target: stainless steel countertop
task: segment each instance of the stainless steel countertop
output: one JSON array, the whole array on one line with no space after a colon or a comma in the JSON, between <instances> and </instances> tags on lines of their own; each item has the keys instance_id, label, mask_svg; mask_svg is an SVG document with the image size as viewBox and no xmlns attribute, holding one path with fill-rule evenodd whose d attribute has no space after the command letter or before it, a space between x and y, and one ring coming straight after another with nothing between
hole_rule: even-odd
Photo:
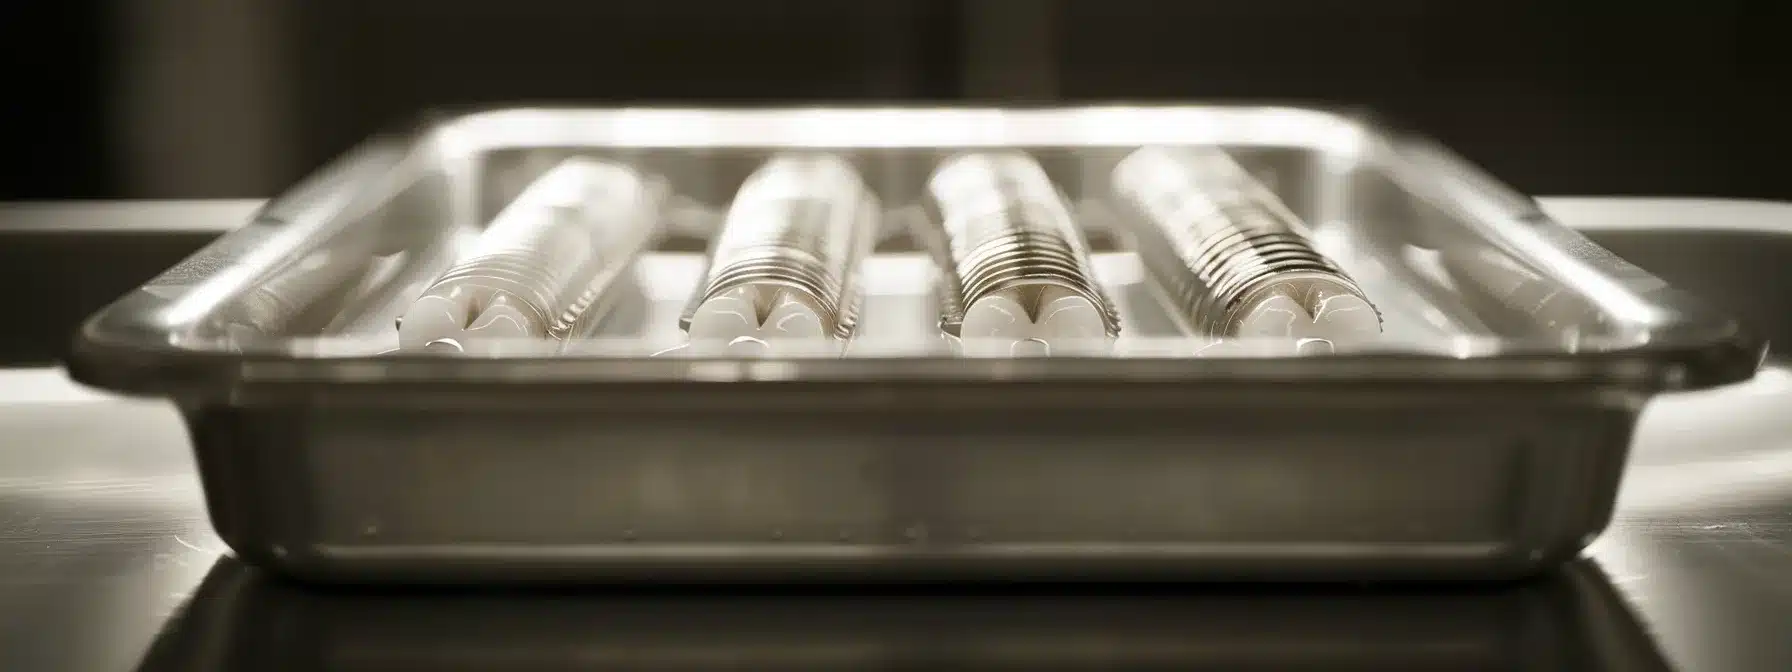
<instances>
[{"instance_id":1,"label":"stainless steel countertop","mask_svg":"<svg viewBox=\"0 0 1792 672\"><path fill-rule=\"evenodd\" d=\"M77 387L55 368L0 370L0 670L132 670L225 551L208 526L182 423L172 408L163 402L117 398ZM1785 624L1792 623L1792 361L1778 360L1747 384L1660 399L1645 412L1615 523L1589 553L1636 613L1665 657L1683 670L1792 670L1792 640ZM1660 216L1663 202L1621 199L1546 200L1546 205L1570 226ZM1751 204L1730 214L1790 229L1792 206ZM102 215L84 206L65 206L62 212L38 211L48 226ZM197 206L179 216L197 218L239 215L243 208Z\"/></svg>"}]
</instances>

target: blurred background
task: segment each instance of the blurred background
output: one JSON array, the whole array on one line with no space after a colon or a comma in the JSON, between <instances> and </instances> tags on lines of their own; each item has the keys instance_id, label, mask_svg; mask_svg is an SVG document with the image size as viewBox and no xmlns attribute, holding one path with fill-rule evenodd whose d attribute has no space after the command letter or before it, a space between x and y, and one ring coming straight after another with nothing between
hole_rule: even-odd
<instances>
[{"instance_id":1,"label":"blurred background","mask_svg":"<svg viewBox=\"0 0 1792 672\"><path fill-rule=\"evenodd\" d=\"M0 122L0 199L219 198L268 196L369 133L429 108L525 101L752 103L791 101L1279 100L1360 106L1432 135L1527 192L1792 198L1783 156L1792 143L1786 107L1792 87L1792 51L1783 37L1792 15L1781 0L1708 0L1698 3L1367 0L659 0L650 3L555 0L14 0L0 3L4 117Z\"/></svg>"}]
</instances>

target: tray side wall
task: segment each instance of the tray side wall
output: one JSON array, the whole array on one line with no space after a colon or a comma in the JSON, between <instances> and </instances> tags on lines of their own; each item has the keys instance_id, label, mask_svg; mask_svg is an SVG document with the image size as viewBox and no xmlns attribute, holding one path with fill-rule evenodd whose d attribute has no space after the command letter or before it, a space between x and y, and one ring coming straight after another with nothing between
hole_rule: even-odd
<instances>
[{"instance_id":1,"label":"tray side wall","mask_svg":"<svg viewBox=\"0 0 1792 672\"><path fill-rule=\"evenodd\" d=\"M934 411L915 414L727 414L670 417L558 411L390 412L332 410L214 410L190 413L213 520L222 537L245 559L302 578L330 582L458 583L475 581L1083 579L1495 579L1527 575L1571 557L1609 521L1634 414L1617 408L1544 406L1463 412L1471 400L1455 399L1430 407L1381 412L1321 407L1257 410L1111 412L1087 418Z\"/></svg>"}]
</instances>

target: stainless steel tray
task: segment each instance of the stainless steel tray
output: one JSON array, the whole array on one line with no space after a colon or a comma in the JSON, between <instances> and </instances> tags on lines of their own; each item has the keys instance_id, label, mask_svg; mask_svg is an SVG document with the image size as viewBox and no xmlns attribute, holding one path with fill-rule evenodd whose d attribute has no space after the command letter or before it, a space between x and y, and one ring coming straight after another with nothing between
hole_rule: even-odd
<instances>
[{"instance_id":1,"label":"stainless steel tray","mask_svg":"<svg viewBox=\"0 0 1792 672\"><path fill-rule=\"evenodd\" d=\"M187 416L218 532L245 559L312 580L434 582L541 580L1322 579L1518 577L1571 558L1606 525L1637 409L1654 392L1746 380L1759 364L1765 346L1735 324L1571 231L1431 143L1358 119L1307 109L1254 107L692 110L509 109L454 117L374 140L269 205L253 221L94 317L77 337L72 375L101 388L172 397ZM958 358L936 338L930 260L897 234L868 262L864 317L846 355L738 359L650 356L677 342L676 321L701 268L703 225L756 163L776 149L831 148L849 152L892 212L910 212L926 170L947 149L1014 146L1032 151L1084 213L1101 212L1106 172L1127 148L1154 143L1214 143L1231 151L1316 229L1316 241L1378 302L1388 337L1321 356L1250 347L1197 356L1097 218L1085 217L1103 286L1119 303L1124 333L1110 356ZM668 177L684 204L660 250L639 259L611 315L566 354L446 357L395 352L394 315L450 259L454 239L475 231L536 175L568 155L621 158Z\"/></svg>"}]
</instances>

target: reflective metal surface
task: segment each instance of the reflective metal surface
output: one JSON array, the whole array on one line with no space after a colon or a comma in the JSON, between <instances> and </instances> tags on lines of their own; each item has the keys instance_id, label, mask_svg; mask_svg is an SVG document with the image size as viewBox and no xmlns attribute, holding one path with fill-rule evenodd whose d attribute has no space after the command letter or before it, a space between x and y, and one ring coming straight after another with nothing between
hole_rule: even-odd
<instances>
[{"instance_id":1,"label":"reflective metal surface","mask_svg":"<svg viewBox=\"0 0 1792 672\"><path fill-rule=\"evenodd\" d=\"M1660 655L1685 669L1716 672L1782 670L1792 659L1781 625L1792 613L1787 555L1792 552L1788 465L1771 452L1792 430L1780 409L1792 401L1792 369L1778 363L1755 382L1690 399L1666 398L1649 411L1618 521L1591 553L1600 572L1578 563L1534 586L1320 589L1043 589L855 593L850 588L788 595L775 589L556 595L371 595L286 587L219 555L223 546L209 530L178 419L163 404L117 400L74 388L56 371L8 371L1 425L16 441L0 454L7 476L0 481L0 667L20 671L456 669L711 669L742 663L850 670L877 663L1008 669L1023 665L1168 667L1205 664L1282 669L1468 669L1653 670Z\"/></svg>"},{"instance_id":2,"label":"reflective metal surface","mask_svg":"<svg viewBox=\"0 0 1792 672\"><path fill-rule=\"evenodd\" d=\"M942 330L959 338L968 352L985 350L1001 356L1029 343L1051 353L1067 354L1066 342L1098 343L1090 354L1100 352L1121 329L1119 314L1097 280L1085 234L1047 174L1031 157L1019 152L963 153L944 162L929 179L928 189L939 215L940 231L928 239L943 239L941 261Z\"/></svg>"},{"instance_id":3,"label":"reflective metal surface","mask_svg":"<svg viewBox=\"0 0 1792 672\"><path fill-rule=\"evenodd\" d=\"M1115 168L1113 182L1127 215L1117 218L1147 268L1176 307L1178 316L1204 333L1227 336L1249 333L1318 340L1330 345L1331 339L1365 338L1382 333L1380 315L1352 278L1312 245L1310 226L1295 216L1276 196L1225 153L1188 148L1146 147L1130 155Z\"/></svg>"},{"instance_id":4,"label":"reflective metal surface","mask_svg":"<svg viewBox=\"0 0 1792 672\"><path fill-rule=\"evenodd\" d=\"M770 342L851 337L862 305L862 262L872 249L880 227L881 207L850 162L831 154L789 154L773 158L748 177L729 205L723 223L710 244L709 267L679 323L699 350L713 347L730 352L745 344L747 352L763 352Z\"/></svg>"},{"instance_id":5,"label":"reflective metal surface","mask_svg":"<svg viewBox=\"0 0 1792 672\"><path fill-rule=\"evenodd\" d=\"M740 370L739 382L776 381L789 388L834 381L876 384L895 378L984 382L1154 378L1201 384L1223 377L1288 384L1362 375L1435 385L1500 380L1590 383L1626 393L1734 382L1752 372L1759 346L1730 319L1601 250L1452 155L1419 138L1352 117L1315 109L1235 106L1108 107L1026 109L946 108L769 109L505 109L464 115L374 138L278 199L251 227L228 236L200 255L210 272L151 281L155 290L129 294L86 325L70 363L77 378L115 390L217 400L221 381L275 391L275 370L316 382L397 381L425 373L433 381L516 385L521 368L543 364L526 356L479 362L438 358L422 363L395 356L372 334L296 331L256 344L196 336L196 331L261 285L278 281L313 256L355 252L368 234L397 247L399 265L433 265L442 240L479 230L529 180L567 155L604 155L665 176L676 196L719 209L757 164L778 151L832 148L859 165L866 184L892 210L919 206L919 187L944 153L968 149L1027 149L1070 200L1080 206L1110 198L1106 174L1139 145L1210 145L1228 151L1313 230L1323 254L1327 239L1367 239L1397 250L1377 260L1410 269L1409 248L1435 246L1454 255L1492 258L1491 271L1450 276L1501 295L1510 268L1532 273L1522 280L1576 298L1600 331L1534 319L1521 307L1513 315L1531 329L1497 334L1447 333L1408 329L1418 315L1385 315L1385 335L1326 357L1268 356L1201 357L1169 347L1121 348L1108 357L937 360L922 342L900 357L787 357L774 371ZM622 333L552 365L571 380L695 382L708 375L691 359L647 357ZM1437 292L1395 283L1360 287L1374 302L1448 310L1469 294L1437 279ZM1128 337L1192 344L1190 335L1172 331ZM320 305L322 313L362 310L360 306ZM1346 272L1364 262L1336 258ZM262 373L245 380L245 367Z\"/></svg>"},{"instance_id":6,"label":"reflective metal surface","mask_svg":"<svg viewBox=\"0 0 1792 672\"><path fill-rule=\"evenodd\" d=\"M1302 597L1302 589L1257 592L1077 593L1059 600L1049 589L855 599L851 591L797 595L619 593L609 596L338 597L270 586L228 561L217 565L222 545L210 532L180 419L165 403L122 400L74 386L54 370L14 370L0 374L0 611L0 669L95 671L206 669L399 669L399 660L461 669L586 668L654 663L675 670L779 659L818 668L852 659L923 663L1029 661L1042 650L1074 663L1150 654L1165 666L1230 656L1283 669L1349 669L1339 661L1483 662L1481 669L1653 669L1656 652L1677 668L1704 672L1777 671L1792 667L1792 645L1782 625L1792 619L1792 458L1792 363L1775 359L1754 381L1715 390L1662 397L1645 410L1615 523L1589 553L1600 572L1576 564L1539 587L1441 593L1352 589ZM1552 213L1667 280L1712 297L1776 340L1791 340L1792 208L1777 204L1576 199L1545 201ZM1362 634L1345 647L1302 634L1321 630ZM1216 633L1226 635L1226 647L1191 649ZM1480 644L1521 642L1483 659ZM97 214L72 207L61 218L78 223ZM334 619L364 609L394 618ZM1623 603L1603 599L1602 581L1615 587ZM573 633L567 622L615 626ZM930 623L950 624L954 633L932 636ZM1654 644L1634 640L1633 618ZM1363 611L1345 609L1352 590ZM1275 614L1307 615L1264 623ZM467 655L445 661L437 651Z\"/></svg>"},{"instance_id":7,"label":"reflective metal surface","mask_svg":"<svg viewBox=\"0 0 1792 672\"><path fill-rule=\"evenodd\" d=\"M220 536L246 561L317 581L601 581L723 576L777 580L1004 578L1508 579L1568 560L1607 524L1636 410L1651 394L1745 380L1759 366L1762 344L1736 322L1552 220L1529 201L1418 136L1314 108L1215 106L1168 107L747 109L517 108L448 117L368 143L270 204L254 221L126 296L82 327L68 368L76 379L108 389L175 399L188 423ZM653 251L633 265L648 319L600 322L567 348L547 339L482 337L476 352L436 338L450 352L394 347L392 290L373 300L350 287L406 288L402 280L446 262L451 242L491 224L488 215L566 155L596 157L664 178L680 211L755 203L761 182L742 174L779 153L828 148L881 206L944 217L971 337L955 353L899 324L925 309L873 317L851 331L874 347L763 346L761 324L841 326L850 278L880 276L872 307L926 303L934 288L923 257L892 240L851 273L875 226L794 227L775 236L817 240L816 266L732 253L770 243L719 233L714 274L697 289L679 252ZM1229 184L1253 184L1253 203L1278 202L1280 230L1307 221L1313 236L1238 253L1203 282L1255 315L1226 349L1182 328L1163 302L1129 300L1153 284L1127 249L1086 254L1108 198L1115 164L1141 145L1208 145L1224 150ZM1383 307L1380 325L1343 339L1290 339L1285 328L1302 301L1354 299L1356 290ZM689 335L747 349L657 347L654 294L674 285L698 301ZM1322 249L1330 242L1372 241L1379 261L1410 272L1354 275L1348 298L1307 282L1362 264ZM1495 313L1524 328L1486 335L1411 328L1426 311L1449 307ZM1020 184L1048 218L1025 226L970 216ZM518 267L507 292L549 304L553 276ZM993 182L971 162L942 158L970 148L1017 152ZM1271 286L1251 268L1288 253L1306 260ZM550 306L523 309L489 307L499 325L546 321ZM748 285L806 286L813 304L783 302Z\"/></svg>"},{"instance_id":8,"label":"reflective metal surface","mask_svg":"<svg viewBox=\"0 0 1792 672\"><path fill-rule=\"evenodd\" d=\"M1158 587L1154 590L1063 591L1046 588L921 588L900 592L800 592L740 589L629 591L545 595L474 593L400 594L322 592L286 585L226 558L199 588L191 610L158 638L139 671L542 669L593 670L830 670L1235 669L1603 671L1667 669L1666 664L1600 572L1587 561L1525 585L1430 590L1384 588L1220 589Z\"/></svg>"}]
</instances>

